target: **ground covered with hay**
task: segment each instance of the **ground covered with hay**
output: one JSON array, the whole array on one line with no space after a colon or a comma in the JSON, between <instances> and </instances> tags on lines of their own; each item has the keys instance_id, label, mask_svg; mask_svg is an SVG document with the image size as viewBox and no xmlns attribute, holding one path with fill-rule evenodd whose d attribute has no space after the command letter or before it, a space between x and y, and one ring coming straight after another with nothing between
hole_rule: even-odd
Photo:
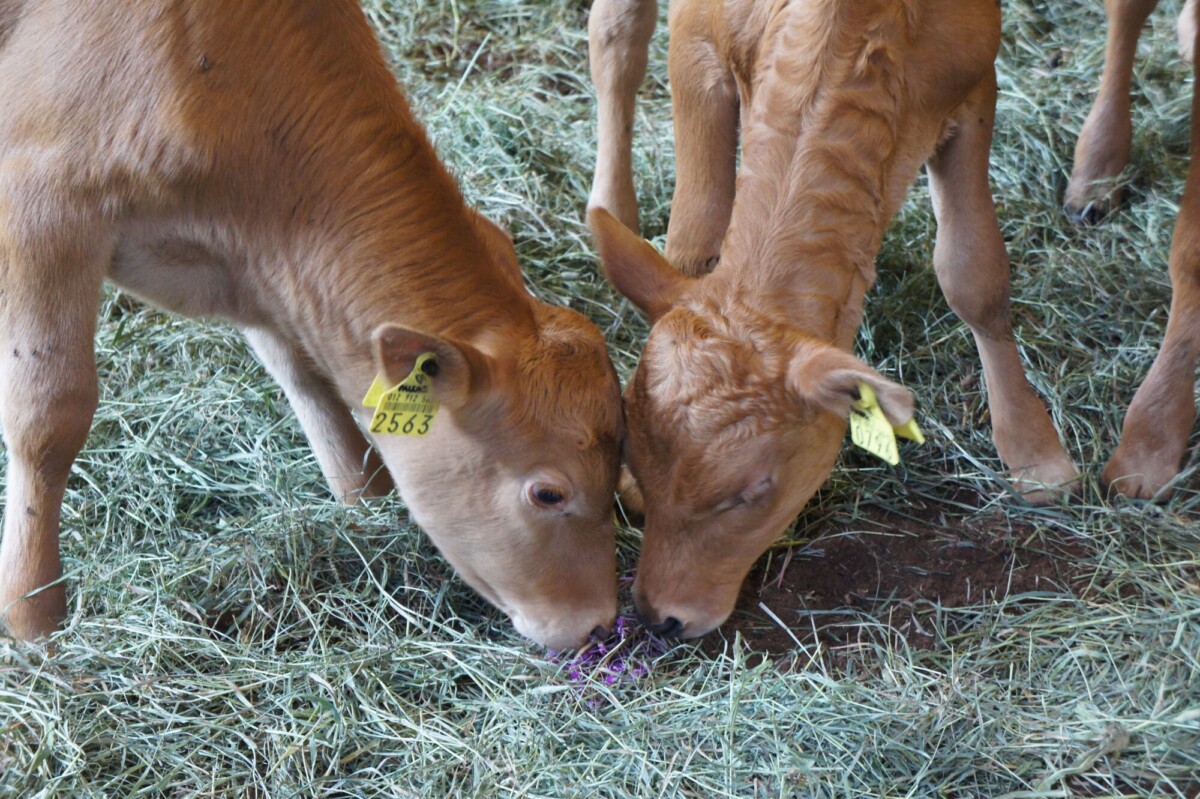
<instances>
[{"instance_id":1,"label":"ground covered with hay","mask_svg":"<svg viewBox=\"0 0 1200 799\"><path fill-rule=\"evenodd\" d=\"M1058 210L1073 144L1101 71L1104 22L1101 4L1008 1L1000 65L1001 103L993 162L994 191L1013 264L1015 325L1032 376L1086 476L1081 500L1052 508L1029 508L1008 494L991 443L980 368L968 330L947 310L930 267L934 225L922 179L886 239L858 353L914 390L929 443L895 469L847 449L832 479L751 577L734 618L707 639L665 647L628 629L625 639L582 660L538 650L453 576L394 499L355 509L334 504L283 396L229 328L172 319L113 292L103 302L97 347L103 394L94 429L68 488L62 540L71 614L51 659L35 648L0 644L0 797L989 797L1195 797L1200 791L1200 477L1195 454L1168 503L1107 502L1096 483L1126 406L1160 342L1169 294L1165 263L1187 162L1191 76L1175 57L1172 27L1180 2L1164 2L1143 42L1135 83L1136 136L1125 209L1093 229L1074 230ZM432 135L472 201L511 229L535 295L582 310L603 328L623 376L634 366L647 326L599 277L582 219L594 149L593 95L586 70L586 10L567 0L366 1L367 9ZM664 29L657 40L637 126L636 158L645 233L662 244L673 177ZM636 559L638 531L623 527L619 543L626 572Z\"/></svg>"}]
</instances>

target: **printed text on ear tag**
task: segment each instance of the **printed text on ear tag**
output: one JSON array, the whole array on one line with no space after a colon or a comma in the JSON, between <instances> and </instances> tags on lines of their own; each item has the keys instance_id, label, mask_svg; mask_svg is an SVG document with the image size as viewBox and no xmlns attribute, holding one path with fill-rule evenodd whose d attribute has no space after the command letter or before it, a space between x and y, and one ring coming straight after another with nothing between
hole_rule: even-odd
<instances>
[{"instance_id":1,"label":"printed text on ear tag","mask_svg":"<svg viewBox=\"0 0 1200 799\"><path fill-rule=\"evenodd\" d=\"M389 388L380 375L376 377L363 400L363 405L375 409L369 428L374 435L395 435L420 437L427 435L437 412L437 404L430 394L432 379L425 369L426 362L435 361L435 354L428 352L418 356L412 370L407 377L396 386Z\"/></svg>"},{"instance_id":2,"label":"printed text on ear tag","mask_svg":"<svg viewBox=\"0 0 1200 799\"><path fill-rule=\"evenodd\" d=\"M896 435L912 440L919 444L924 443L924 437L913 419L894 429L878 404L873 390L864 383L858 383L860 399L851 404L850 421L851 437L854 444L892 465L897 465L900 461Z\"/></svg>"}]
</instances>

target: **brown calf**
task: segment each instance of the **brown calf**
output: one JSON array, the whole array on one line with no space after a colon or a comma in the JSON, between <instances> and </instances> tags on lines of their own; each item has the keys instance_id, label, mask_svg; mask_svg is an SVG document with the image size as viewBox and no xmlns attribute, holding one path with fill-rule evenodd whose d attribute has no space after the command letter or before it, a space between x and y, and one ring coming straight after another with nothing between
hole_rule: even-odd
<instances>
[{"instance_id":1,"label":"brown calf","mask_svg":"<svg viewBox=\"0 0 1200 799\"><path fill-rule=\"evenodd\" d=\"M1169 265L1173 294L1164 343L1147 377L1135 395L1125 418L1120 443L1103 472L1103 482L1123 495L1148 499L1159 493L1179 471L1195 420L1194 385L1196 364L1200 353L1200 170L1195 163L1200 144L1200 96L1194 90L1192 114L1192 159L1170 252ZM1131 144L1130 93L1133 59L1140 30L1159 0L1107 0L1109 26L1104 70L1099 92L1077 142L1074 167L1065 197L1066 212L1076 221L1096 222L1120 200L1118 179L1128 162ZM1178 22L1179 44L1185 59L1193 60L1198 32L1196 0L1188 0Z\"/></svg>"},{"instance_id":2,"label":"brown calf","mask_svg":"<svg viewBox=\"0 0 1200 799\"><path fill-rule=\"evenodd\" d=\"M1020 487L1039 499L1077 478L1045 409L1025 378L1009 323L1009 267L987 183L996 91L993 62L999 43L999 11L995 0L795 0L782 2L676 0L670 7L670 68L676 132L677 180L665 258L601 209L613 205L630 224L626 177L603 144L591 216L605 269L616 287L646 312L653 324L641 362L626 391L627 461L645 496L646 532L634 593L640 612L661 631L700 636L726 619L750 565L790 523L829 474L842 444L848 411L861 383L872 387L889 421L900 425L912 416L912 395L850 355L883 233L923 163L927 163L939 230L933 265L948 302L974 333L985 371L996 446ZM593 68L601 93L637 81L608 74L641 67L641 61L606 49L616 30L641 42L652 1L604 0L593 7ZM601 139L623 136L631 120L618 116L629 104L602 97ZM743 162L734 184L738 129L742 134Z\"/></svg>"},{"instance_id":3,"label":"brown calf","mask_svg":"<svg viewBox=\"0 0 1200 799\"><path fill-rule=\"evenodd\" d=\"M386 493L394 481L412 514L468 583L511 616L519 632L552 647L576 646L614 617L616 596L611 508L621 432L620 390L598 329L578 313L536 302L525 291L512 244L493 224L467 208L399 91L355 0L210 0L198 3L128 0L99 3L0 1L0 342L0 407L9 462L0 574L0 618L11 634L28 639L50 633L66 611L58 550L60 507L68 472L87 435L98 397L92 338L104 278L166 308L189 315L225 317L237 324L292 403L333 492L347 500ZM424 437L363 435L373 413L361 401L377 375L391 386L406 378L424 352L434 353L436 365L425 367L438 408Z\"/></svg>"}]
</instances>

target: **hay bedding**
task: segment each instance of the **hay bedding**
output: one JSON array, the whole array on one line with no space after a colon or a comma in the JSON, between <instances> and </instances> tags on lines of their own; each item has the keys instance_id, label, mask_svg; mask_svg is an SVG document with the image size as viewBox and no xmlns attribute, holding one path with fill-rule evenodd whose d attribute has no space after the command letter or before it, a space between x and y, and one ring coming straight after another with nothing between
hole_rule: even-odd
<instances>
[{"instance_id":1,"label":"hay bedding","mask_svg":"<svg viewBox=\"0 0 1200 799\"><path fill-rule=\"evenodd\" d=\"M1195 457L1168 504L1107 503L1094 483L1133 391L1151 362L1166 318L1166 250L1187 167L1190 77L1174 59L1171 0L1152 19L1135 74L1135 141L1125 209L1094 229L1073 230L1057 210L1074 139L1099 77L1104 25L1099 3L1007 2L992 183L1013 266L1015 331L1036 385L1089 479L1078 503L1031 509L1006 496L992 448L974 344L942 302L930 268L933 222L921 181L885 240L858 353L916 391L929 443L894 470L849 452L786 539L763 559L732 622L705 640L665 648L623 624L620 638L579 658L536 651L452 575L392 500L357 509L333 504L284 399L230 330L171 319L113 293L105 298L97 344L103 395L94 430L73 474L64 511L63 551L73 606L54 659L26 647L2 646L0 670L0 797L134 796L323 797L893 797L1196 797L1200 788L1200 492ZM598 277L582 217L594 147L593 101L584 58L586 13L577 3L473 0L403 3L369 0L365 5L418 109L470 200L512 229L532 292L588 313L607 334L618 370L628 375L646 332L643 320ZM646 234L662 244L672 180L670 115L665 80L665 36L657 37L639 114L635 158ZM623 572L634 567L639 533L623 526L618 541Z\"/></svg>"}]
</instances>

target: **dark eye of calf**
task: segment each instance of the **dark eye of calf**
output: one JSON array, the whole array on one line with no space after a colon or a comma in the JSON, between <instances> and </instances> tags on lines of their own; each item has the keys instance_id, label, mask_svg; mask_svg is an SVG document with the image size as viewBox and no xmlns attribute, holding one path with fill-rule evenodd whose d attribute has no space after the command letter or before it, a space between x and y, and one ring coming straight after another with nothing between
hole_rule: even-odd
<instances>
[{"instance_id":1,"label":"dark eye of calf","mask_svg":"<svg viewBox=\"0 0 1200 799\"><path fill-rule=\"evenodd\" d=\"M547 487L540 487L535 492L535 498L539 504L550 506L559 505L565 498L564 493L558 489Z\"/></svg>"}]
</instances>

